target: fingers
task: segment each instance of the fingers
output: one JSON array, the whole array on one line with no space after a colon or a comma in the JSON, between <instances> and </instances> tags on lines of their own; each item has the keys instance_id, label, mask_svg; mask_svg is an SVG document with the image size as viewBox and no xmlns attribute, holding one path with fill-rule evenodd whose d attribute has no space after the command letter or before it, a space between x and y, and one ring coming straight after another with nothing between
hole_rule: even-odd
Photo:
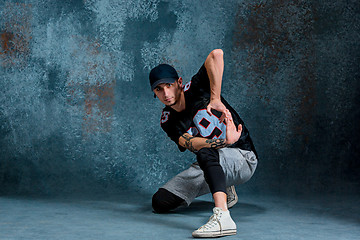
<instances>
[{"instance_id":1,"label":"fingers","mask_svg":"<svg viewBox=\"0 0 360 240\"><path fill-rule=\"evenodd\" d=\"M220 99L212 99L214 100L210 100L210 102L207 107L207 111L210 116L213 115L211 111L212 109L216 110L220 112L225 112L226 108L224 104L222 103Z\"/></svg>"},{"instance_id":2,"label":"fingers","mask_svg":"<svg viewBox=\"0 0 360 240\"><path fill-rule=\"evenodd\" d=\"M221 117L225 119L223 120L228 126L229 129L230 127L231 129L232 125L234 125L233 121L232 116L229 110L227 109L226 109ZM237 127L233 126L233 129L234 127L236 131L236 128Z\"/></svg>"},{"instance_id":3,"label":"fingers","mask_svg":"<svg viewBox=\"0 0 360 240\"><path fill-rule=\"evenodd\" d=\"M230 121L232 121L232 116L229 110L227 108L224 112L226 118Z\"/></svg>"},{"instance_id":4,"label":"fingers","mask_svg":"<svg viewBox=\"0 0 360 240\"><path fill-rule=\"evenodd\" d=\"M241 133L242 131L242 124L239 124L238 127L238 132Z\"/></svg>"},{"instance_id":5,"label":"fingers","mask_svg":"<svg viewBox=\"0 0 360 240\"><path fill-rule=\"evenodd\" d=\"M210 103L207 107L207 112L211 117L211 114L212 116L211 109Z\"/></svg>"},{"instance_id":6,"label":"fingers","mask_svg":"<svg viewBox=\"0 0 360 240\"><path fill-rule=\"evenodd\" d=\"M224 108L226 109L220 109L223 111L221 111L213 106L210 102L210 105L209 103L206 109L207 113L211 116L213 115L211 111L213 109L217 110L218 111L222 112L222 114L220 118L219 119L220 124L222 122L231 122L233 121L231 113L228 109Z\"/></svg>"},{"instance_id":7,"label":"fingers","mask_svg":"<svg viewBox=\"0 0 360 240\"><path fill-rule=\"evenodd\" d=\"M223 112L219 120L220 123L224 121L226 117L226 114L224 113Z\"/></svg>"}]
</instances>

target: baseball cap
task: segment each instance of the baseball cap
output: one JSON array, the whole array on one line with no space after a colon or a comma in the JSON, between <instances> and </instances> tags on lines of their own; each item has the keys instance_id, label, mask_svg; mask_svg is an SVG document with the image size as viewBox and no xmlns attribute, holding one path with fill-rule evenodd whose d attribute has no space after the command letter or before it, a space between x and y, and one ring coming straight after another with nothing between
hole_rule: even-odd
<instances>
[{"instance_id":1,"label":"baseball cap","mask_svg":"<svg viewBox=\"0 0 360 240\"><path fill-rule=\"evenodd\" d=\"M167 64L160 64L151 70L149 77L151 88L152 92L154 90L156 86L162 83L173 83L178 79L179 79L178 75L175 69L171 66Z\"/></svg>"}]
</instances>

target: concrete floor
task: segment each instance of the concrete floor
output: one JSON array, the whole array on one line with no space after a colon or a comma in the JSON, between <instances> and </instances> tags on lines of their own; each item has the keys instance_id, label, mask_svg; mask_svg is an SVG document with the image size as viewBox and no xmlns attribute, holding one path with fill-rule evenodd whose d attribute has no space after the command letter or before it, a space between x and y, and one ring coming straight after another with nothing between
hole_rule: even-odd
<instances>
[{"instance_id":1,"label":"concrete floor","mask_svg":"<svg viewBox=\"0 0 360 240\"><path fill-rule=\"evenodd\" d=\"M96 199L82 198L63 198L61 199L12 197L0 196L0 240L37 239L59 239L63 240L70 239L82 240L97 239L103 240L136 239L192 239L191 232L206 222L210 216L213 204L209 195L204 196L194 202L190 207L179 209L173 213L160 215L152 213L150 203L151 196L141 195L126 195L109 198ZM226 239L258 240L262 239L277 240L323 239L330 240L349 239L356 240L360 239L360 216L359 197L349 196L326 196L298 199L282 198L274 196L240 196L239 203L231 209L231 214L237 225L238 231L237 235L226 237Z\"/></svg>"}]
</instances>

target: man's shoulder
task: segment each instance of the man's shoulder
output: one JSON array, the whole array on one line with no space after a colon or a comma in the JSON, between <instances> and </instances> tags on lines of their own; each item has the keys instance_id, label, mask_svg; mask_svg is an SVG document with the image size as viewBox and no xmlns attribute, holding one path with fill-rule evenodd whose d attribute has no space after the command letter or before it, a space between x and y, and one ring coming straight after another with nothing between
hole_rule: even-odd
<instances>
[{"instance_id":1,"label":"man's shoulder","mask_svg":"<svg viewBox=\"0 0 360 240\"><path fill-rule=\"evenodd\" d=\"M189 85L187 86L185 85L184 89L196 91L203 91L208 92L210 89L210 81L208 76L207 71L204 64L203 64L196 74L192 76L191 81L187 83Z\"/></svg>"}]
</instances>

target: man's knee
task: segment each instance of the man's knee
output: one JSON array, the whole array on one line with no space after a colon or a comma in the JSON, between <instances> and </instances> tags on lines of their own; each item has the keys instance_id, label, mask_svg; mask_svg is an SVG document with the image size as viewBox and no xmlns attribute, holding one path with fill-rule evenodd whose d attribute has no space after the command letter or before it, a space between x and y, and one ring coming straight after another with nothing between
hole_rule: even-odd
<instances>
[{"instance_id":1,"label":"man's knee","mask_svg":"<svg viewBox=\"0 0 360 240\"><path fill-rule=\"evenodd\" d=\"M209 148L203 148L197 152L197 160L201 169L203 170L204 174L205 180L209 186L211 193L216 193L214 192L220 191L226 193L226 178L220 162L219 152L215 149Z\"/></svg>"},{"instance_id":2,"label":"man's knee","mask_svg":"<svg viewBox=\"0 0 360 240\"><path fill-rule=\"evenodd\" d=\"M153 195L152 200L152 206L154 211L158 213L165 213L176 208L181 205L184 201L183 199L175 195L167 190L162 188L161 188Z\"/></svg>"},{"instance_id":3,"label":"man's knee","mask_svg":"<svg viewBox=\"0 0 360 240\"><path fill-rule=\"evenodd\" d=\"M218 150L210 148L201 148L196 154L197 156L197 160L201 168L208 167L214 165L219 165L219 154Z\"/></svg>"}]
</instances>

